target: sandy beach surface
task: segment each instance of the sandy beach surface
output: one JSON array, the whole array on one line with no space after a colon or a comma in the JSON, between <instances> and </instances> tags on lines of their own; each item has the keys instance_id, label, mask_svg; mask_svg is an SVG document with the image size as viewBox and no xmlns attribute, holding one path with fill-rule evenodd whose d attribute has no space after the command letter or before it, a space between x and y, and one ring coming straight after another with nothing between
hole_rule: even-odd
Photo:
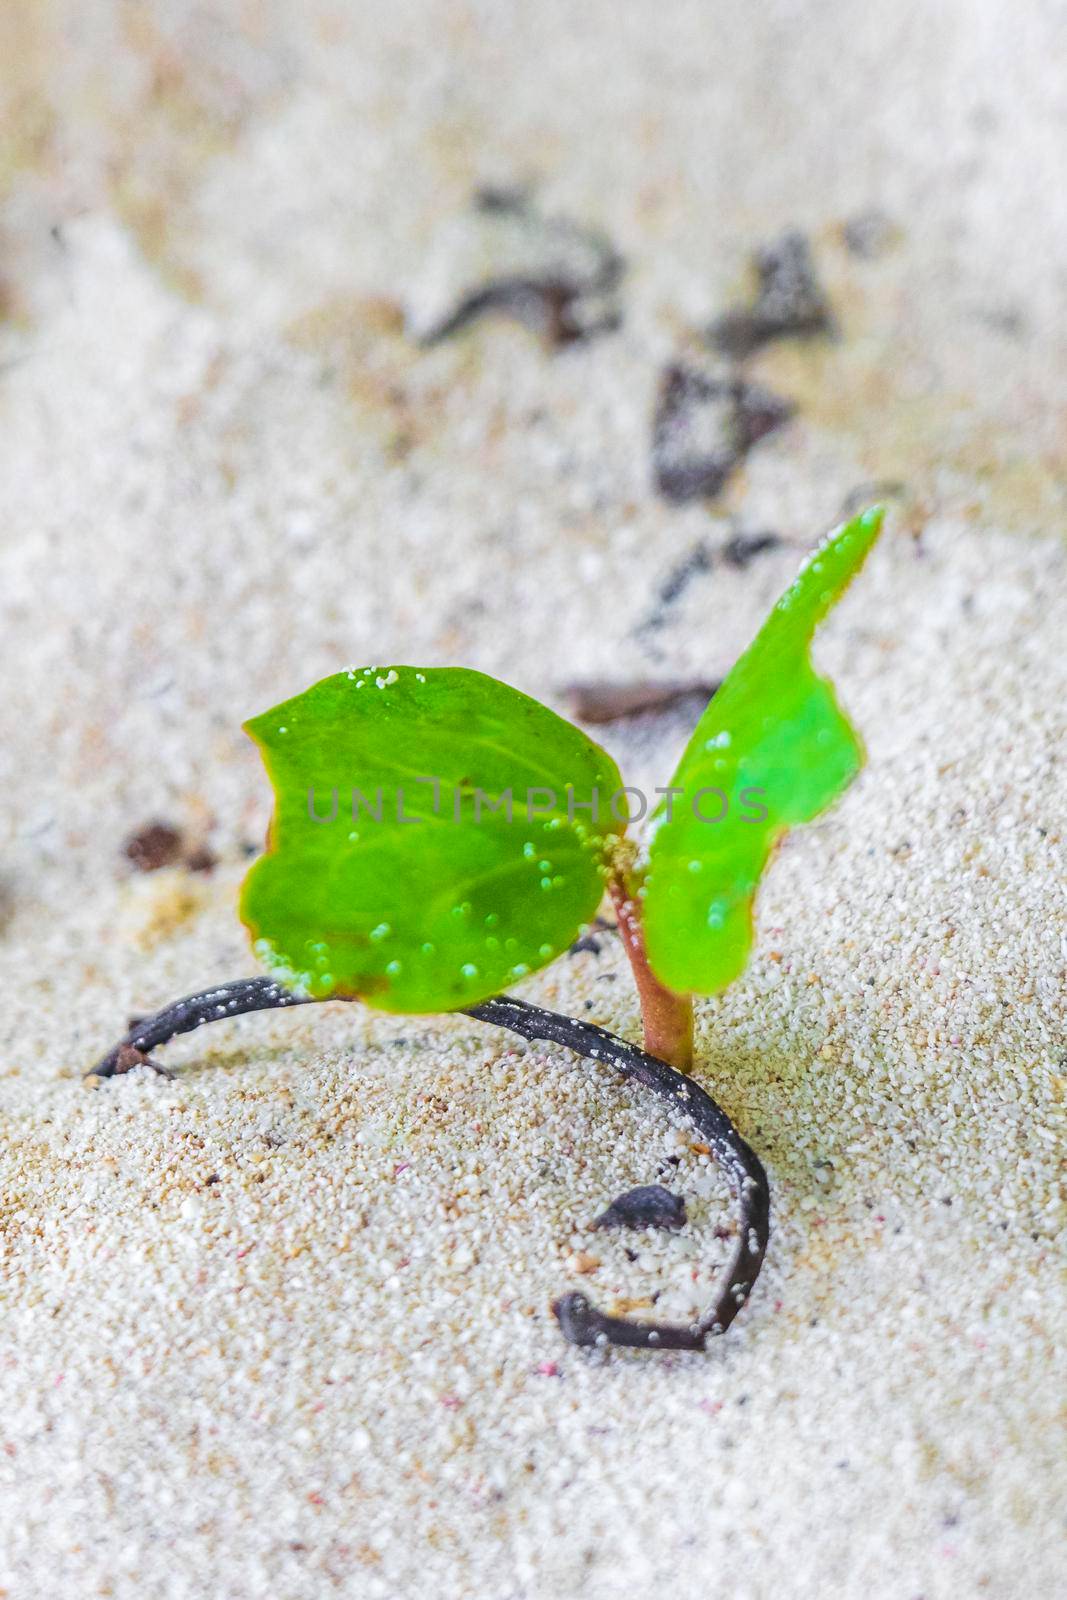
<instances>
[{"instance_id":1,"label":"sandy beach surface","mask_svg":"<svg viewBox=\"0 0 1067 1600\"><path fill-rule=\"evenodd\" d=\"M37 0L0 14L0 586L4 667L0 782L0 1594L4 1600L415 1600L593 1600L664 1593L674 1600L1056 1600L1065 1572L1063 1095L1067 1068L1067 663L1067 240L1062 213L1067 47L1060 4L679 4L209 3ZM82 1076L134 1013L255 968L234 903L269 816L271 793L241 720L350 663L467 664L567 708L572 682L720 677L815 541L852 506L881 496L890 508L883 542L817 645L868 745L870 764L838 809L786 843L760 895L758 948L746 978L698 1010L698 1074L766 1161L773 1189L772 1247L754 1296L728 1335L700 1356L581 1352L562 1343L548 1305L575 1286L607 1305L680 1317L707 1302L733 1219L726 1184L688 1130L602 1068L457 1017L390 1018L341 1004L242 1018L167 1046L172 1081L141 1071L93 1088ZM793 228L805 235L834 326L816 337L773 338L744 359L743 377L794 408L708 498L674 501L655 487L651 420L667 366L730 375L706 330L752 296L751 254ZM637 1000L611 929L521 992L636 1039ZM635 784L665 783L698 708L684 704L597 729ZM680 1233L603 1234L589 1224L622 1189L659 1180L687 1199L690 1221ZM185 861L138 872L126 842L154 821L182 833ZM470 297L517 278L536 288L450 330ZM731 542L775 535L747 560Z\"/></svg>"}]
</instances>

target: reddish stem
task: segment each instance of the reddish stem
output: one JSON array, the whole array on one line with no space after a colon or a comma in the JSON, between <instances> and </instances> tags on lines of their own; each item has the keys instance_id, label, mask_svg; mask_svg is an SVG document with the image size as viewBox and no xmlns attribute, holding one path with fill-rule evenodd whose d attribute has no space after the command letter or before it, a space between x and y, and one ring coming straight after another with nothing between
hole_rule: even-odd
<instances>
[{"instance_id":1,"label":"reddish stem","mask_svg":"<svg viewBox=\"0 0 1067 1600\"><path fill-rule=\"evenodd\" d=\"M609 886L618 921L619 930L633 971L641 1008L645 1048L647 1052L683 1072L689 1072L693 1064L693 1010L691 996L677 994L662 985L651 970L647 956L639 904L621 878L614 877Z\"/></svg>"}]
</instances>

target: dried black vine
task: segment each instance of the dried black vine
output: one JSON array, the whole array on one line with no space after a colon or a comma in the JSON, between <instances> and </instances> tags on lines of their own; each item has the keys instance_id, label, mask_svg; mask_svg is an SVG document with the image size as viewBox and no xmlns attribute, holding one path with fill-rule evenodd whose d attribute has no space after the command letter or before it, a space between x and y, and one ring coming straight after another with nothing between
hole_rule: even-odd
<instances>
[{"instance_id":1,"label":"dried black vine","mask_svg":"<svg viewBox=\"0 0 1067 1600\"><path fill-rule=\"evenodd\" d=\"M509 1030L530 1041L541 1040L559 1044L581 1056L609 1064L624 1077L642 1085L686 1115L714 1153L730 1181L738 1206L738 1231L715 1298L705 1314L689 1324L629 1320L600 1312L583 1293L571 1293L555 1301L552 1308L565 1338L574 1345L689 1350L704 1350L708 1339L726 1331L752 1290L767 1248L769 1223L769 1186L763 1166L720 1107L692 1078L594 1024L576 1020L509 996L498 996L467 1009L465 1015ZM206 1024L250 1012L311 1003L311 997L298 994L263 976L228 982L177 1001L154 1014L133 1021L126 1035L96 1064L89 1076L104 1080L143 1064L160 1070L149 1054L172 1038Z\"/></svg>"}]
</instances>

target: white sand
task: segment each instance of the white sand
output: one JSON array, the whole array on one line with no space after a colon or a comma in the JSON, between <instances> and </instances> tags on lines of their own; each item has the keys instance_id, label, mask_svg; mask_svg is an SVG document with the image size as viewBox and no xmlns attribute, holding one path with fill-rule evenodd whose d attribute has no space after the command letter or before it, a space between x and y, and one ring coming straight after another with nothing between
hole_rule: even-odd
<instances>
[{"instance_id":1,"label":"white sand","mask_svg":"<svg viewBox=\"0 0 1067 1600\"><path fill-rule=\"evenodd\" d=\"M592 1600L662 1591L678 1599L1048 1600L1063 1593L1064 1223L1059 1177L1064 1079L1067 578L1062 188L1065 39L1056 5L800 6L401 5L41 3L0 19L0 574L5 668L0 887L0 1593L8 1600L115 1598ZM598 1069L457 1019L382 1019L346 1006L246 1018L167 1047L174 1083L138 1074L94 1092L79 1077L135 1010L254 968L233 910L245 843L262 838L270 794L239 720L353 659L465 662L554 700L574 677L720 672L858 483L903 478L883 545L819 646L870 746L870 768L834 815L788 842L761 896L759 953L745 982L700 1010L699 1071L767 1161L775 1197L772 1249L750 1307L705 1357L589 1356L561 1344L547 1302L572 1284L677 1314L704 1300L730 1204L716 1172L663 1116ZM660 367L739 294L747 250L791 222L808 228L844 333L838 345L771 347L751 371L800 406L796 422L755 451L718 512L665 506L648 488L649 411ZM557 354L503 321L422 353L398 329L443 282L473 183L535 179L543 208L603 228L629 258L622 333ZM529 994L634 1036L636 1004L615 940L532 982ZM598 1209L674 1153L693 1221L681 1236L627 1242L586 1231ZM696 541L771 527L790 542L748 568L697 577L654 637L639 631L662 581ZM125 871L122 841L155 816L204 832L222 859L214 877ZM667 718L610 738L636 782L665 781L686 728ZM843 248L841 222L876 205L899 230L889 253L865 262ZM602 1263L577 1281L566 1262L579 1249Z\"/></svg>"}]
</instances>

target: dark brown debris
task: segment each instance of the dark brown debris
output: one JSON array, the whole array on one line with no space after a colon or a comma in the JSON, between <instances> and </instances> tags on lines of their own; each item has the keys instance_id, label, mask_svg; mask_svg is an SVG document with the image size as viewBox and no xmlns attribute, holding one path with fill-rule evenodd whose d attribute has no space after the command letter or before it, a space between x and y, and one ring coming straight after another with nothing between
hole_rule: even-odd
<instances>
[{"instance_id":1,"label":"dark brown debris","mask_svg":"<svg viewBox=\"0 0 1067 1600\"><path fill-rule=\"evenodd\" d=\"M640 634L654 632L665 625L670 611L695 579L711 572L714 564L712 553L705 541L700 541L675 565L660 586L652 609L636 631Z\"/></svg>"},{"instance_id":2,"label":"dark brown debris","mask_svg":"<svg viewBox=\"0 0 1067 1600\"><path fill-rule=\"evenodd\" d=\"M542 336L550 347L557 348L593 337L597 333L613 331L620 325L618 312L587 318L581 290L565 280L512 278L497 281L464 298L453 314L425 341L431 345L459 332L483 315L494 311L511 317Z\"/></svg>"},{"instance_id":3,"label":"dark brown debris","mask_svg":"<svg viewBox=\"0 0 1067 1600\"><path fill-rule=\"evenodd\" d=\"M737 569L744 569L760 554L781 547L783 540L778 534L769 531L755 534L734 534L722 547L722 556L727 564Z\"/></svg>"},{"instance_id":4,"label":"dark brown debris","mask_svg":"<svg viewBox=\"0 0 1067 1600\"><path fill-rule=\"evenodd\" d=\"M701 540L678 564L670 573L659 590L658 601L661 607L669 607L679 600L695 577L709 573L714 565L712 555L707 545Z\"/></svg>"},{"instance_id":5,"label":"dark brown debris","mask_svg":"<svg viewBox=\"0 0 1067 1600\"><path fill-rule=\"evenodd\" d=\"M217 864L217 857L206 845L202 844L188 851L184 858L184 864L189 871L194 872L207 873L212 871Z\"/></svg>"},{"instance_id":6,"label":"dark brown debris","mask_svg":"<svg viewBox=\"0 0 1067 1600\"><path fill-rule=\"evenodd\" d=\"M203 843L191 844L179 830L168 824L157 821L148 824L130 836L123 848L123 853L137 871L152 872L168 866L181 865L191 872L210 872L217 863L217 856Z\"/></svg>"},{"instance_id":7,"label":"dark brown debris","mask_svg":"<svg viewBox=\"0 0 1067 1600\"><path fill-rule=\"evenodd\" d=\"M828 300L819 284L808 240L801 232L792 229L754 255L759 287L754 302L749 308L736 308L722 315L709 330L709 339L723 354L741 360L769 341L782 337L833 334L835 323Z\"/></svg>"},{"instance_id":8,"label":"dark brown debris","mask_svg":"<svg viewBox=\"0 0 1067 1600\"><path fill-rule=\"evenodd\" d=\"M542 335L550 349L560 348L619 328L622 313L614 297L624 271L625 261L603 235L565 219L542 216L522 189L484 188L474 194L474 211L482 220L500 224L501 240L496 254L498 271L486 268L486 276L463 292L452 310L419 336L422 343L431 346L465 329L482 316L493 312L509 316Z\"/></svg>"},{"instance_id":9,"label":"dark brown debris","mask_svg":"<svg viewBox=\"0 0 1067 1600\"><path fill-rule=\"evenodd\" d=\"M592 725L603 724L646 713L666 710L691 697L700 696L709 700L719 686L719 680L644 681L618 682L599 681L571 684L565 692L576 720Z\"/></svg>"},{"instance_id":10,"label":"dark brown debris","mask_svg":"<svg viewBox=\"0 0 1067 1600\"><path fill-rule=\"evenodd\" d=\"M1027 330L1027 320L1025 312L1017 306L1001 305L981 309L976 313L978 320L991 330L1007 338L1015 340L1022 338Z\"/></svg>"},{"instance_id":11,"label":"dark brown debris","mask_svg":"<svg viewBox=\"0 0 1067 1600\"><path fill-rule=\"evenodd\" d=\"M529 189L522 184L508 185L485 184L476 188L473 197L474 209L485 214L503 214L522 213L530 209L531 198Z\"/></svg>"},{"instance_id":12,"label":"dark brown debris","mask_svg":"<svg viewBox=\"0 0 1067 1600\"><path fill-rule=\"evenodd\" d=\"M668 366L662 378L653 424L653 468L658 492L675 504L718 494L755 444L785 423L793 415L794 405L764 388L735 377L713 376L678 363Z\"/></svg>"},{"instance_id":13,"label":"dark brown debris","mask_svg":"<svg viewBox=\"0 0 1067 1600\"><path fill-rule=\"evenodd\" d=\"M899 230L886 213L876 209L872 209L850 218L842 225L841 232L844 243L852 254L862 259L875 259L886 254L899 239Z\"/></svg>"},{"instance_id":14,"label":"dark brown debris","mask_svg":"<svg viewBox=\"0 0 1067 1600\"><path fill-rule=\"evenodd\" d=\"M684 1199L673 1194L661 1184L638 1186L616 1198L592 1225L594 1229L627 1228L660 1228L679 1229L687 1223L687 1211Z\"/></svg>"},{"instance_id":15,"label":"dark brown debris","mask_svg":"<svg viewBox=\"0 0 1067 1600\"><path fill-rule=\"evenodd\" d=\"M146 825L128 839L124 847L124 854L136 869L143 872L151 872L178 863L182 856L183 844L182 836L178 830L164 823L154 822Z\"/></svg>"},{"instance_id":16,"label":"dark brown debris","mask_svg":"<svg viewBox=\"0 0 1067 1600\"><path fill-rule=\"evenodd\" d=\"M716 558L735 570L743 570L763 552L780 547L784 541L775 533L768 531L756 533L735 533L716 552L701 540L671 571L658 590L654 605L635 631L639 635L653 634L667 624L671 610L696 578L709 574L714 570Z\"/></svg>"}]
</instances>

